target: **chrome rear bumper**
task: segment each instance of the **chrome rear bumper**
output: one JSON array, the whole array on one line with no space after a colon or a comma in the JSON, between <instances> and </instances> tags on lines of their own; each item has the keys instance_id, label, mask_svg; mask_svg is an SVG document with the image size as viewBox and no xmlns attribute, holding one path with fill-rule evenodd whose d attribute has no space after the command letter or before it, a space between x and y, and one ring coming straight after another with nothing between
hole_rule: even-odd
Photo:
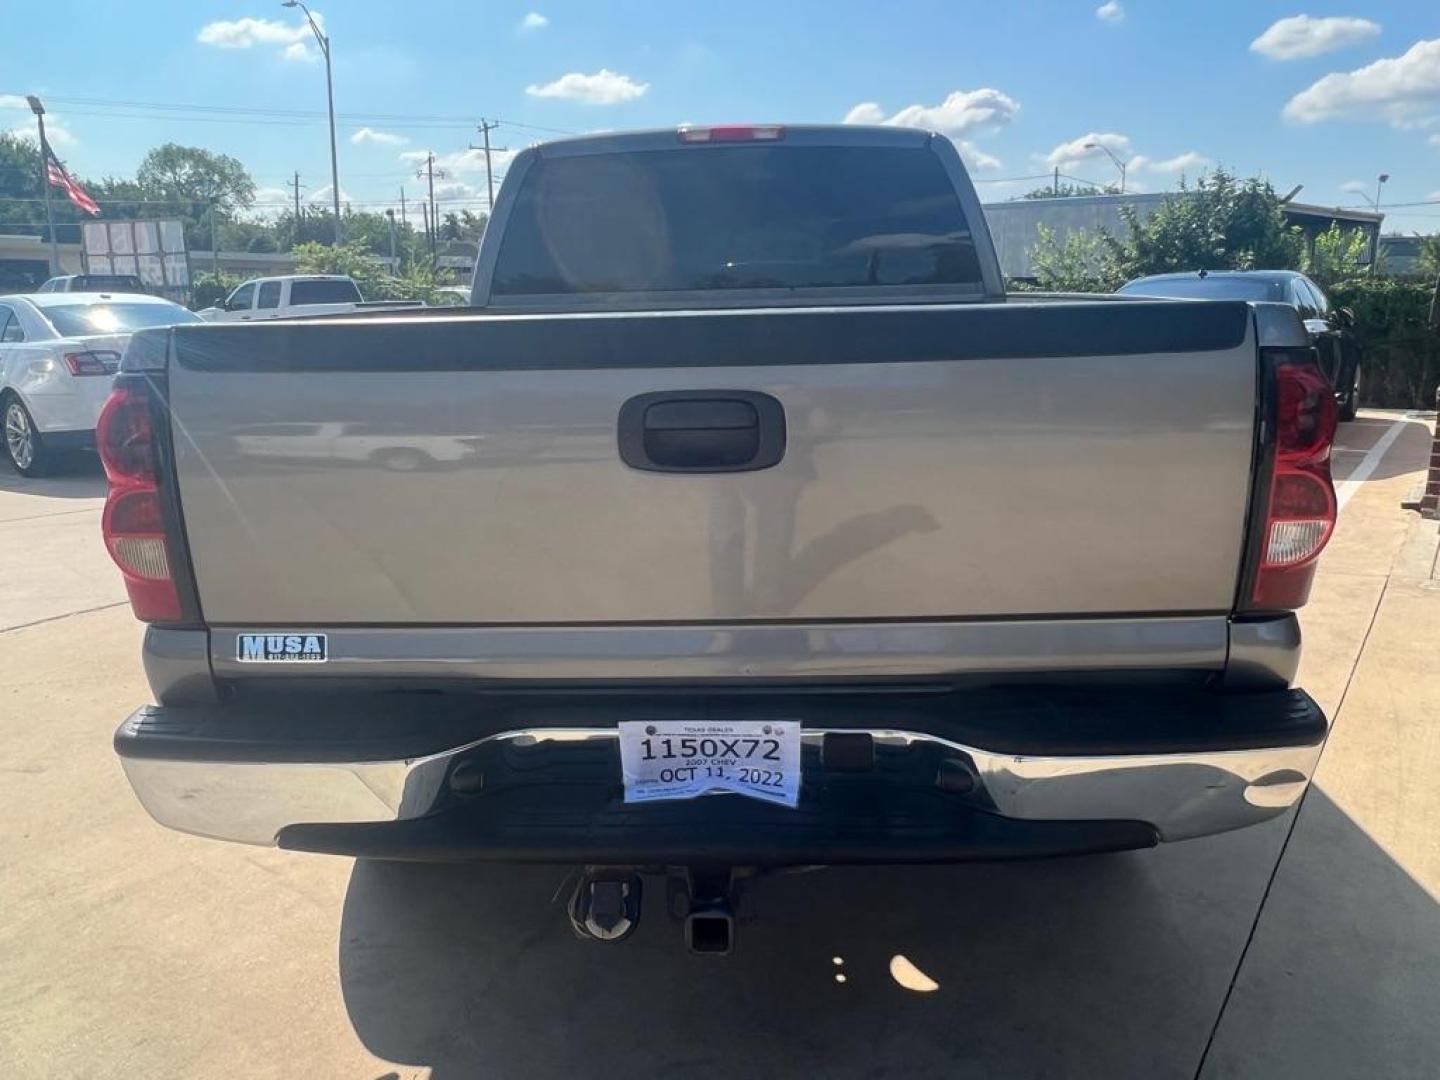
<instances>
[{"instance_id":1,"label":"chrome rear bumper","mask_svg":"<svg viewBox=\"0 0 1440 1080\"><path fill-rule=\"evenodd\" d=\"M1026 754L993 751L929 733L897 729L845 727L844 732L868 731L878 753L916 751L954 764L968 777L950 812L981 811L1019 822L1144 822L1163 840L1172 841L1235 829L1281 814L1302 796L1322 751L1323 735L1311 744L1172 753ZM425 755L369 760L304 760L289 752L263 760L162 757L144 751L147 718L142 710L119 730L116 741L128 779L146 810L161 824L187 833L260 845L274 845L283 829L304 825L416 821L453 804L464 764L488 755L492 762L543 749L615 754L619 782L615 729L563 727L504 730ZM821 747L830 729L806 727L806 746Z\"/></svg>"}]
</instances>

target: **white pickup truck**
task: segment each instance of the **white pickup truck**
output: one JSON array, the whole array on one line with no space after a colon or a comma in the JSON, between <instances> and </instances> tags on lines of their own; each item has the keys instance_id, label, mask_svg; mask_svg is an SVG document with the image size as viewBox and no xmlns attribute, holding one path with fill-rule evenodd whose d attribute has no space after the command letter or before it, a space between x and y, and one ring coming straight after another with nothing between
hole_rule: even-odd
<instances>
[{"instance_id":1,"label":"white pickup truck","mask_svg":"<svg viewBox=\"0 0 1440 1080\"><path fill-rule=\"evenodd\" d=\"M347 313L364 310L424 307L420 301L366 301L355 281L347 275L286 275L252 279L241 284L219 305L199 311L200 317L212 322L251 321Z\"/></svg>"}]
</instances>

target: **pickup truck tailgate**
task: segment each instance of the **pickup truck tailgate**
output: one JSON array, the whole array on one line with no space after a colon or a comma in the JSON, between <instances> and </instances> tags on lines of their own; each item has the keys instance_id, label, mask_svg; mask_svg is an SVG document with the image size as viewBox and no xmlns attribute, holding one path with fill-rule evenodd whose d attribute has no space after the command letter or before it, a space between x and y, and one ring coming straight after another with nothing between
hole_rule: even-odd
<instances>
[{"instance_id":1,"label":"pickup truck tailgate","mask_svg":"<svg viewBox=\"0 0 1440 1080\"><path fill-rule=\"evenodd\" d=\"M1254 443L1257 354L1253 316L1246 304L1094 301L614 314L363 318L267 325L183 327L174 331L169 388L179 489L203 613L211 625L547 624L876 619L1125 613L1213 613L1231 610L1241 558ZM783 456L767 469L659 473L621 461L621 409L640 394L705 397L769 395L783 410Z\"/></svg>"}]
</instances>

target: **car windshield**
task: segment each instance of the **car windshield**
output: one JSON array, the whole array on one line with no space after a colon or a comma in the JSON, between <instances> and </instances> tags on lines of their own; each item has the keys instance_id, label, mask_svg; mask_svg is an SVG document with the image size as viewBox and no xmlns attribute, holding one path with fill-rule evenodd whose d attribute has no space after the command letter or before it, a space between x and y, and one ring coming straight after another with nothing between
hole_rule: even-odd
<instances>
[{"instance_id":1,"label":"car windshield","mask_svg":"<svg viewBox=\"0 0 1440 1080\"><path fill-rule=\"evenodd\" d=\"M1145 278L1127 283L1118 290L1124 294L1171 298L1188 298L1282 302L1286 301L1284 280L1262 277L1210 276L1203 278L1197 276L1177 278Z\"/></svg>"},{"instance_id":2,"label":"car windshield","mask_svg":"<svg viewBox=\"0 0 1440 1080\"><path fill-rule=\"evenodd\" d=\"M298 280L291 283L290 305L294 306L299 305L350 303L360 302L363 298L354 282L347 280Z\"/></svg>"},{"instance_id":3,"label":"car windshield","mask_svg":"<svg viewBox=\"0 0 1440 1080\"><path fill-rule=\"evenodd\" d=\"M536 159L525 176L499 252L493 290L498 295L652 292L660 291L976 284L981 276L971 233L952 183L938 155L927 149L832 146L733 146Z\"/></svg>"},{"instance_id":4,"label":"car windshield","mask_svg":"<svg viewBox=\"0 0 1440 1080\"><path fill-rule=\"evenodd\" d=\"M71 337L115 333L126 333L141 329L202 321L199 316L180 306L167 303L100 303L46 305L42 310L45 318L62 337Z\"/></svg>"}]
</instances>

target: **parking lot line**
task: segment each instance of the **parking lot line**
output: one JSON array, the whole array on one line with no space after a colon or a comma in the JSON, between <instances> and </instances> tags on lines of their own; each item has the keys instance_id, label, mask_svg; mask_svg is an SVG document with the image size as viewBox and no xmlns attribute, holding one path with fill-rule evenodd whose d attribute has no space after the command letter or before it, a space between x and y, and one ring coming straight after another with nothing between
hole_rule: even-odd
<instances>
[{"instance_id":1,"label":"parking lot line","mask_svg":"<svg viewBox=\"0 0 1440 1080\"><path fill-rule=\"evenodd\" d=\"M1350 498L1375 470L1384 456L1410 421L1403 417L1393 421L1387 431L1382 435L1359 463L1345 478L1336 485L1337 514L1343 509Z\"/></svg>"}]
</instances>

